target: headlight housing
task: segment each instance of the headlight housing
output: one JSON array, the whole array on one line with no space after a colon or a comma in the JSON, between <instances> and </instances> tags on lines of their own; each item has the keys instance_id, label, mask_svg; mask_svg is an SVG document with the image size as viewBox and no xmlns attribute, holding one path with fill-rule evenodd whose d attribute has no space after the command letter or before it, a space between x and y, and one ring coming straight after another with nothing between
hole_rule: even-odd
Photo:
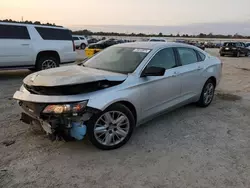
<instances>
[{"instance_id":1,"label":"headlight housing","mask_svg":"<svg viewBox=\"0 0 250 188\"><path fill-rule=\"evenodd\" d=\"M80 112L84 111L84 110L87 105L88 101L83 101L81 102L69 104L53 104L46 106L44 110L43 111L44 114L65 114L69 113L76 114Z\"/></svg>"}]
</instances>

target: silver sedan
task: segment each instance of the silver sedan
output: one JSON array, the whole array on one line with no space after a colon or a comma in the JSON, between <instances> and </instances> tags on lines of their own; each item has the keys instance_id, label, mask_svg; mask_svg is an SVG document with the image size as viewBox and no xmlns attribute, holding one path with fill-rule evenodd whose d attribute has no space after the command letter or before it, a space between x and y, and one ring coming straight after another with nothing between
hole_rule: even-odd
<instances>
[{"instance_id":1,"label":"silver sedan","mask_svg":"<svg viewBox=\"0 0 250 188\"><path fill-rule=\"evenodd\" d=\"M21 118L25 123L41 125L47 134L52 138L74 139L81 140L87 133L91 142L97 147L101 149L114 149L122 146L130 139L135 127L164 112L168 111L186 104L195 102L202 107L207 107L212 102L215 89L220 80L222 64L219 59L208 54L197 47L184 44L174 43L150 42L137 42L116 45L108 48L97 54L82 64L51 69L31 74L24 79L22 87L14 94L14 98L18 100L20 105L24 111Z\"/></svg>"}]
</instances>

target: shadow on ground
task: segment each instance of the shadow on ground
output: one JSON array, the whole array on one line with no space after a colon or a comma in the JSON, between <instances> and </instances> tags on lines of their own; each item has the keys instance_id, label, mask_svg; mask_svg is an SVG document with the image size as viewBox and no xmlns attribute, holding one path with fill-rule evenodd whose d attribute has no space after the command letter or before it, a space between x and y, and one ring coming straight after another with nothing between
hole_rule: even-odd
<instances>
[{"instance_id":1,"label":"shadow on ground","mask_svg":"<svg viewBox=\"0 0 250 188\"><path fill-rule=\"evenodd\" d=\"M32 73L32 71L26 70L2 70L4 71L0 71L0 80L15 79L22 79L26 77L28 75Z\"/></svg>"}]
</instances>

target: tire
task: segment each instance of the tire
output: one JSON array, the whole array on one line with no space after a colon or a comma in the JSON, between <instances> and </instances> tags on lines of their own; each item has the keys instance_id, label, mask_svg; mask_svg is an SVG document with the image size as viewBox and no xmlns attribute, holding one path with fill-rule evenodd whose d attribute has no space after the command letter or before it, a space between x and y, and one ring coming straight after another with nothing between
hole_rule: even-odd
<instances>
[{"instance_id":1,"label":"tire","mask_svg":"<svg viewBox=\"0 0 250 188\"><path fill-rule=\"evenodd\" d=\"M86 47L86 46L83 42L80 46L80 49L85 49Z\"/></svg>"},{"instance_id":2,"label":"tire","mask_svg":"<svg viewBox=\"0 0 250 188\"><path fill-rule=\"evenodd\" d=\"M132 113L127 107L123 105L118 103L110 106L106 110L95 115L91 117L89 121L87 123L87 134L90 141L93 145L100 149L105 150L109 150L116 149L122 146L127 143L127 142L130 138L133 132L135 125L135 121L134 117ZM110 113L111 113L110 117L116 113L120 113L124 118L124 120L120 122L123 125L118 128L117 124L107 123L111 125L105 127L107 121L106 120L106 116L104 116ZM126 128L122 127L123 134L126 133L124 137L119 140L119 137L123 137L121 135L121 127L124 126L124 123ZM101 132L95 132L97 131L94 131L98 129L98 127ZM120 117L117 115L117 117L116 121ZM112 141L116 142L118 143L111 143ZM126 127L127 126L126 122L130 126ZM111 139L107 139L108 136ZM103 123L105 125L102 125L102 121ZM113 117L112 120L115 120ZM126 129L125 131L123 130ZM107 143L102 143L105 142Z\"/></svg>"},{"instance_id":3,"label":"tire","mask_svg":"<svg viewBox=\"0 0 250 188\"><path fill-rule=\"evenodd\" d=\"M40 57L37 61L36 66L36 70L38 71L47 69L52 68L59 67L59 60L57 58L50 56L44 56ZM45 64L47 60L47 63L51 63L51 66L49 66L45 67Z\"/></svg>"},{"instance_id":4,"label":"tire","mask_svg":"<svg viewBox=\"0 0 250 188\"><path fill-rule=\"evenodd\" d=\"M214 96L215 86L214 82L210 79L208 80L207 80L203 87L202 92L200 96L200 98L198 102L197 103L198 106L202 107L206 107L210 105L212 101ZM211 97L209 101L206 101L206 93L208 92L212 94L211 95L210 97ZM212 85L212 90L213 91L209 92L207 89L211 87Z\"/></svg>"},{"instance_id":5,"label":"tire","mask_svg":"<svg viewBox=\"0 0 250 188\"><path fill-rule=\"evenodd\" d=\"M225 55L221 53L220 56L225 56Z\"/></svg>"}]
</instances>

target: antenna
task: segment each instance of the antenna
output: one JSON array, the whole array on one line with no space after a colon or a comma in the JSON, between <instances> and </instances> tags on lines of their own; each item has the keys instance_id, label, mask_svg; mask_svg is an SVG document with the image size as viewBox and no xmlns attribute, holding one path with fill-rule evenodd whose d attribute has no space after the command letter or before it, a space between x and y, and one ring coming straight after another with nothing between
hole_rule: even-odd
<instances>
[{"instance_id":1,"label":"antenna","mask_svg":"<svg viewBox=\"0 0 250 188\"><path fill-rule=\"evenodd\" d=\"M23 15L21 19L22 21L23 23Z\"/></svg>"}]
</instances>

